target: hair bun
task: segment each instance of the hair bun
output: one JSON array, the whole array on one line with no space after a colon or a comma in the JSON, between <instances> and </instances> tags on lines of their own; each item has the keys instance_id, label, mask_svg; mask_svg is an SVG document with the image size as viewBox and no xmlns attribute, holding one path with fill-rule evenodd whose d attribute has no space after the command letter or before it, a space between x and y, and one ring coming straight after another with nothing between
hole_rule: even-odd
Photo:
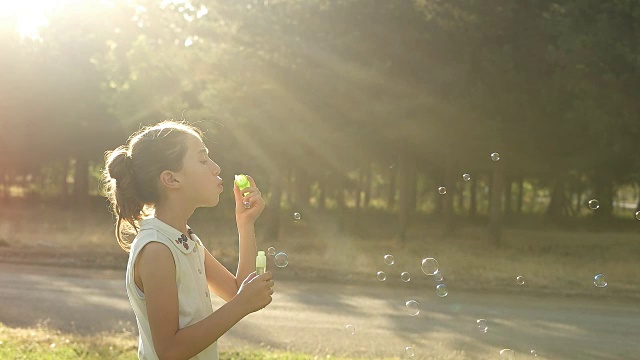
<instances>
[{"instance_id":1,"label":"hair bun","mask_svg":"<svg viewBox=\"0 0 640 360\"><path fill-rule=\"evenodd\" d=\"M109 176L114 179L118 182L124 182L131 178L132 174L131 157L129 157L125 149L120 149L112 153L111 159L109 163Z\"/></svg>"}]
</instances>

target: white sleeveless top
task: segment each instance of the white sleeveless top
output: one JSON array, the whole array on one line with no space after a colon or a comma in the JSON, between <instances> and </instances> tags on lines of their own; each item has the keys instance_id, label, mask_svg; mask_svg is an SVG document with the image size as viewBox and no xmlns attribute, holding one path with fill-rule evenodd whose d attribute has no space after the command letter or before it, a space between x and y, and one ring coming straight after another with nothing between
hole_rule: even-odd
<instances>
[{"instance_id":1,"label":"white sleeveless top","mask_svg":"<svg viewBox=\"0 0 640 360\"><path fill-rule=\"evenodd\" d=\"M126 273L126 288L128 297L136 316L139 333L138 359L153 360L158 359L153 344L147 313L145 296L136 285L134 279L134 266L137 256L142 248L147 244L155 241L166 245L171 252L176 266L176 282L178 294L179 316L179 329L199 322L214 312L211 301L204 268L204 247L198 237L188 228L189 238L176 229L156 218L147 218L140 221L140 230L132 243ZM218 360L217 341L192 358L199 360Z\"/></svg>"}]
</instances>

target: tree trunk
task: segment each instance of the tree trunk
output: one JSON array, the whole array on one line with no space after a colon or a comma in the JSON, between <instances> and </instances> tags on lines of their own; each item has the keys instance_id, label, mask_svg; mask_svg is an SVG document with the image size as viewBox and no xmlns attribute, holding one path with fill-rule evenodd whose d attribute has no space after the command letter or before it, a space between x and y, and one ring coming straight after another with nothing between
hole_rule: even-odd
<instances>
[{"instance_id":1,"label":"tree trunk","mask_svg":"<svg viewBox=\"0 0 640 360\"><path fill-rule=\"evenodd\" d=\"M359 224L360 218L360 214L362 199L362 188L365 180L363 171L359 171L359 178L355 191L355 213L354 218L355 216L354 222L356 226L356 228Z\"/></svg>"},{"instance_id":2,"label":"tree trunk","mask_svg":"<svg viewBox=\"0 0 640 360\"><path fill-rule=\"evenodd\" d=\"M639 195L638 200L635 211L636 213L639 212L640 212L640 197ZM639 218L638 220L640 220ZM636 217L637 219L637 216Z\"/></svg>"},{"instance_id":3,"label":"tree trunk","mask_svg":"<svg viewBox=\"0 0 640 360\"><path fill-rule=\"evenodd\" d=\"M594 211L594 215L598 220L603 221L609 220L612 216L613 206L613 187L612 180L606 175L606 170L601 170L596 173L595 178L595 198L599 203L599 208Z\"/></svg>"},{"instance_id":4,"label":"tree trunk","mask_svg":"<svg viewBox=\"0 0 640 360\"><path fill-rule=\"evenodd\" d=\"M84 206L88 203L89 197L88 189L89 179L89 162L85 154L83 154L76 157L75 160L74 182L73 191L73 203L77 206Z\"/></svg>"},{"instance_id":5,"label":"tree trunk","mask_svg":"<svg viewBox=\"0 0 640 360\"><path fill-rule=\"evenodd\" d=\"M274 171L271 175L271 194L268 206L265 210L267 215L265 220L263 243L270 242L275 242L279 240L280 221L281 213L281 206L283 190L283 180L279 172Z\"/></svg>"},{"instance_id":6,"label":"tree trunk","mask_svg":"<svg viewBox=\"0 0 640 360\"><path fill-rule=\"evenodd\" d=\"M574 212L575 216L579 216L582 209L582 201L583 193L582 189L577 189L576 192L576 201L574 207Z\"/></svg>"},{"instance_id":7,"label":"tree trunk","mask_svg":"<svg viewBox=\"0 0 640 360\"><path fill-rule=\"evenodd\" d=\"M365 174L364 195L364 207L365 209L369 207L370 205L371 194L372 184L372 166L373 165L369 164L365 167Z\"/></svg>"},{"instance_id":8,"label":"tree trunk","mask_svg":"<svg viewBox=\"0 0 640 360\"><path fill-rule=\"evenodd\" d=\"M397 178L397 165L393 165L389 168L388 175L389 181L387 197L387 211L393 211L395 206L397 185L396 186Z\"/></svg>"},{"instance_id":9,"label":"tree trunk","mask_svg":"<svg viewBox=\"0 0 640 360\"><path fill-rule=\"evenodd\" d=\"M555 179L550 202L546 211L547 216L554 220L558 220L566 215L565 209L567 201L565 190L565 180L563 175L557 175Z\"/></svg>"},{"instance_id":10,"label":"tree trunk","mask_svg":"<svg viewBox=\"0 0 640 360\"><path fill-rule=\"evenodd\" d=\"M443 199L443 211L444 219L443 236L449 236L453 232L455 225L454 213L453 208L453 198L456 194L456 182L455 177L453 171L453 160L447 159L445 171L445 179L444 183L447 188L447 193L444 195L440 195Z\"/></svg>"},{"instance_id":11,"label":"tree trunk","mask_svg":"<svg viewBox=\"0 0 640 360\"><path fill-rule=\"evenodd\" d=\"M340 175L336 189L337 213L337 221L336 223L338 232L343 232L345 227L346 206L344 192L346 180L344 179L344 175Z\"/></svg>"},{"instance_id":12,"label":"tree trunk","mask_svg":"<svg viewBox=\"0 0 640 360\"><path fill-rule=\"evenodd\" d=\"M502 207L502 196L504 192L504 168L501 162L496 162L492 178L492 182L490 190L490 202L489 223L488 227L490 239L497 246L501 246L501 234L503 218Z\"/></svg>"},{"instance_id":13,"label":"tree trunk","mask_svg":"<svg viewBox=\"0 0 640 360\"><path fill-rule=\"evenodd\" d=\"M477 214L477 189L478 177L470 179L470 197L469 216L474 218Z\"/></svg>"},{"instance_id":14,"label":"tree trunk","mask_svg":"<svg viewBox=\"0 0 640 360\"><path fill-rule=\"evenodd\" d=\"M297 168L295 174L295 187L296 191L294 208L298 211L305 211L308 209L310 196L310 184L309 186L310 179L307 170L301 168Z\"/></svg>"},{"instance_id":15,"label":"tree trunk","mask_svg":"<svg viewBox=\"0 0 640 360\"><path fill-rule=\"evenodd\" d=\"M456 193L457 207L459 212L463 214L464 208L464 183L462 183L458 181L457 184L456 189Z\"/></svg>"},{"instance_id":16,"label":"tree trunk","mask_svg":"<svg viewBox=\"0 0 640 360\"><path fill-rule=\"evenodd\" d=\"M399 189L399 231L398 233L400 242L404 244L406 239L406 234L407 230L410 225L410 217L415 209L415 194L416 190L415 171L415 161L412 153L405 148L404 148L399 158L398 165Z\"/></svg>"},{"instance_id":17,"label":"tree trunk","mask_svg":"<svg viewBox=\"0 0 640 360\"><path fill-rule=\"evenodd\" d=\"M523 184L524 182L524 178L521 174L517 179L517 197L516 212L521 215L523 207L524 188Z\"/></svg>"},{"instance_id":18,"label":"tree trunk","mask_svg":"<svg viewBox=\"0 0 640 360\"><path fill-rule=\"evenodd\" d=\"M533 185L532 188L532 195L531 202L529 205L529 213L533 213L537 204L538 196L538 189L536 185Z\"/></svg>"},{"instance_id":19,"label":"tree trunk","mask_svg":"<svg viewBox=\"0 0 640 360\"><path fill-rule=\"evenodd\" d=\"M318 208L322 210L326 209L326 200L327 184L326 179L323 177L318 180L318 188L319 192L318 197Z\"/></svg>"},{"instance_id":20,"label":"tree trunk","mask_svg":"<svg viewBox=\"0 0 640 360\"><path fill-rule=\"evenodd\" d=\"M512 213L512 204L513 206L512 197L512 177L510 176L505 176L504 191L504 218L507 222L508 221Z\"/></svg>"},{"instance_id":21,"label":"tree trunk","mask_svg":"<svg viewBox=\"0 0 640 360\"><path fill-rule=\"evenodd\" d=\"M0 180L2 187L2 197L3 201L7 201L9 197L9 188L8 184L6 171L3 169L1 170L0 171Z\"/></svg>"}]
</instances>

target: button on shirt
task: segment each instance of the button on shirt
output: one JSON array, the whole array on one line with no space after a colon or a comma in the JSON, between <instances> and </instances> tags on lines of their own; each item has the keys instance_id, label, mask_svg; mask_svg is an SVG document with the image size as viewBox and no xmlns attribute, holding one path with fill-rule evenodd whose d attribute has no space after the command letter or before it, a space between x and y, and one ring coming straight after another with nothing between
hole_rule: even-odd
<instances>
[{"instance_id":1,"label":"button on shirt","mask_svg":"<svg viewBox=\"0 0 640 360\"><path fill-rule=\"evenodd\" d=\"M139 333L138 359L154 360L158 358L153 345L147 313L145 296L136 285L134 279L134 266L137 255L145 245L151 242L159 242L167 246L171 252L176 266L176 282L178 293L179 321L179 328L184 328L200 321L213 313L213 309L204 269L204 248L199 238L188 228L188 236L156 218L147 218L140 221L140 230L132 244L126 271L126 288L128 297L136 316ZM218 360L217 341L192 358L198 360Z\"/></svg>"}]
</instances>

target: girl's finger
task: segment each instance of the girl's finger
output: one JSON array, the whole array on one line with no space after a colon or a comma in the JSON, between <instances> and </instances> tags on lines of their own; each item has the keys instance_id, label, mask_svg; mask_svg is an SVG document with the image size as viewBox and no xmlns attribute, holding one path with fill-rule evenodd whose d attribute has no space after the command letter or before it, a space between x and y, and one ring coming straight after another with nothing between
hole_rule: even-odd
<instances>
[{"instance_id":1,"label":"girl's finger","mask_svg":"<svg viewBox=\"0 0 640 360\"><path fill-rule=\"evenodd\" d=\"M255 181L254 180L250 175L246 175L251 187L256 187Z\"/></svg>"}]
</instances>

